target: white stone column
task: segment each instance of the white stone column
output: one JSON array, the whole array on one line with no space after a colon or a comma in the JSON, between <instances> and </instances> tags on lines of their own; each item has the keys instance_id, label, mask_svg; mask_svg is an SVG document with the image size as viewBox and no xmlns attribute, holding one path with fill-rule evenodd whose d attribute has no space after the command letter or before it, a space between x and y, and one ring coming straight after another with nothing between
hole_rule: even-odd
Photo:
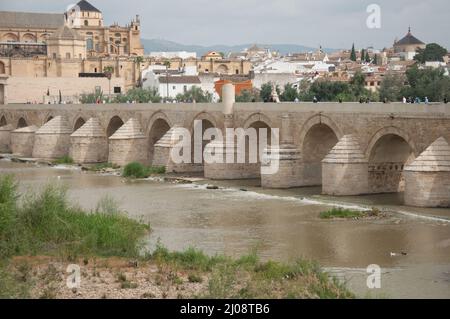
<instances>
[{"instance_id":1,"label":"white stone column","mask_svg":"<svg viewBox=\"0 0 450 319\"><path fill-rule=\"evenodd\" d=\"M232 114L233 114L234 109L235 97L235 87L233 84L229 83L224 85L223 84L222 93L223 112L225 115Z\"/></svg>"}]
</instances>

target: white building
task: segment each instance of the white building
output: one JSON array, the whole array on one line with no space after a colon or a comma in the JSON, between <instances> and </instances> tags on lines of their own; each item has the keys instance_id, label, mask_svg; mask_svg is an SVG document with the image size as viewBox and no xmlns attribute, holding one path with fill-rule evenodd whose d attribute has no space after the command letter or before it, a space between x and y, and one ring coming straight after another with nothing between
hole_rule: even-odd
<instances>
[{"instance_id":1,"label":"white building","mask_svg":"<svg viewBox=\"0 0 450 319\"><path fill-rule=\"evenodd\" d=\"M170 98L175 99L178 94L183 94L187 91L191 89L195 86L201 88L201 82L198 76L187 76L181 75L183 76L161 76L158 78L158 82L156 87L161 97L165 98L166 97Z\"/></svg>"},{"instance_id":2,"label":"white building","mask_svg":"<svg viewBox=\"0 0 450 319\"><path fill-rule=\"evenodd\" d=\"M149 55L150 57L155 58L169 59L178 58L184 59L193 58L197 58L197 53L195 52L179 51L175 51L173 52L151 52Z\"/></svg>"}]
</instances>

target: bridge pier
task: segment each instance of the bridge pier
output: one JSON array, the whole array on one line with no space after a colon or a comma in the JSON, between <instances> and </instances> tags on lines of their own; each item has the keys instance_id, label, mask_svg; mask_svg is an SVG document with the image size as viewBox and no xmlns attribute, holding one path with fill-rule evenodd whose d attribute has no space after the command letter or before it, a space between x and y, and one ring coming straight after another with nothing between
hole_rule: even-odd
<instances>
[{"instance_id":1,"label":"bridge pier","mask_svg":"<svg viewBox=\"0 0 450 319\"><path fill-rule=\"evenodd\" d=\"M361 149L358 141L356 137L352 135L344 135L332 149L322 162L322 193L328 195L336 195L340 196L357 195L365 194L369 193L368 161Z\"/></svg>"},{"instance_id":2,"label":"bridge pier","mask_svg":"<svg viewBox=\"0 0 450 319\"><path fill-rule=\"evenodd\" d=\"M70 134L72 133L72 129L67 119L62 116L57 116L46 123L36 131L32 157L51 160L60 158L69 154L70 140Z\"/></svg>"},{"instance_id":3,"label":"bridge pier","mask_svg":"<svg viewBox=\"0 0 450 319\"><path fill-rule=\"evenodd\" d=\"M24 157L32 157L33 150L35 139L35 133L38 129L38 127L33 125L26 127L17 129L11 132L11 150L13 155Z\"/></svg>"},{"instance_id":4,"label":"bridge pier","mask_svg":"<svg viewBox=\"0 0 450 319\"><path fill-rule=\"evenodd\" d=\"M291 130L291 119L290 115L286 114L281 117L281 130L280 134L281 140L280 145L270 145L265 151L265 158L262 162L261 167L261 186L267 188L290 188L302 186L303 180L303 165L300 150L294 145ZM271 170L277 167L279 167L273 171Z\"/></svg>"},{"instance_id":5,"label":"bridge pier","mask_svg":"<svg viewBox=\"0 0 450 319\"><path fill-rule=\"evenodd\" d=\"M210 154L216 154L213 156L221 159L217 162L212 163L210 162L204 162L204 176L209 179L216 180L251 179L259 177L259 164L254 164L238 163L237 159L243 156L245 159L245 154L241 154L241 150L238 149L235 141L232 143L227 143L226 132L226 128L234 128L234 123L233 114L224 114L224 122L225 132L223 132L223 140L214 140L206 145L206 151ZM227 154L233 154L233 159L227 160ZM226 106L224 111L229 112L233 110L228 108Z\"/></svg>"},{"instance_id":6,"label":"bridge pier","mask_svg":"<svg viewBox=\"0 0 450 319\"><path fill-rule=\"evenodd\" d=\"M162 166L166 168L166 172L171 173L197 173L203 170L202 164L184 163L176 163L173 159L171 155L172 151L181 140L184 135L185 131L183 127L177 124L172 127L164 135L154 146L153 160L151 164L154 166ZM191 157L191 154L188 156Z\"/></svg>"},{"instance_id":7,"label":"bridge pier","mask_svg":"<svg viewBox=\"0 0 450 319\"><path fill-rule=\"evenodd\" d=\"M9 124L0 127L0 153L9 153L11 150L10 143L11 145L11 131L13 130L13 126Z\"/></svg>"},{"instance_id":8,"label":"bridge pier","mask_svg":"<svg viewBox=\"0 0 450 319\"><path fill-rule=\"evenodd\" d=\"M124 166L132 162L138 162L146 165L148 161L148 148L147 139L146 139L141 126L138 120L134 118L130 118L127 122L114 133L109 139L109 150L108 161L113 164L120 166Z\"/></svg>"},{"instance_id":9,"label":"bridge pier","mask_svg":"<svg viewBox=\"0 0 450 319\"><path fill-rule=\"evenodd\" d=\"M70 136L71 143L70 148L70 156L74 161L74 162L79 164L92 163L100 163L108 161L108 141L106 134L97 118L90 118L88 121Z\"/></svg>"},{"instance_id":10,"label":"bridge pier","mask_svg":"<svg viewBox=\"0 0 450 319\"><path fill-rule=\"evenodd\" d=\"M442 136L433 143L411 163L405 167L404 171L405 179L405 204L410 206L425 207L450 207L450 147L447 141Z\"/></svg>"}]
</instances>

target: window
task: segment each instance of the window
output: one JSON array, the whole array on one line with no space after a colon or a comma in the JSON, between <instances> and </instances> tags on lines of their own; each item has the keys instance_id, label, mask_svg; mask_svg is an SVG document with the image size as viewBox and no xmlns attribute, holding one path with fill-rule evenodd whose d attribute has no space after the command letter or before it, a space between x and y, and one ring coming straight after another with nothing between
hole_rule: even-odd
<instances>
[{"instance_id":1,"label":"window","mask_svg":"<svg viewBox=\"0 0 450 319\"><path fill-rule=\"evenodd\" d=\"M187 85L184 85L183 90L186 94L187 91Z\"/></svg>"},{"instance_id":2,"label":"window","mask_svg":"<svg viewBox=\"0 0 450 319\"><path fill-rule=\"evenodd\" d=\"M52 54L54 60L55 59L57 58L57 54L55 53Z\"/></svg>"},{"instance_id":3,"label":"window","mask_svg":"<svg viewBox=\"0 0 450 319\"><path fill-rule=\"evenodd\" d=\"M97 68L94 68L94 72L97 73Z\"/></svg>"},{"instance_id":4,"label":"window","mask_svg":"<svg viewBox=\"0 0 450 319\"><path fill-rule=\"evenodd\" d=\"M84 26L88 26L88 20L84 20Z\"/></svg>"},{"instance_id":5,"label":"window","mask_svg":"<svg viewBox=\"0 0 450 319\"><path fill-rule=\"evenodd\" d=\"M71 58L71 54L70 53L66 53L66 59L70 59Z\"/></svg>"},{"instance_id":6,"label":"window","mask_svg":"<svg viewBox=\"0 0 450 319\"><path fill-rule=\"evenodd\" d=\"M92 38L88 38L86 41L86 48L88 51L92 51L94 49L94 45L93 40Z\"/></svg>"},{"instance_id":7,"label":"window","mask_svg":"<svg viewBox=\"0 0 450 319\"><path fill-rule=\"evenodd\" d=\"M239 74L239 70L237 68L235 72L237 73L235 74Z\"/></svg>"},{"instance_id":8,"label":"window","mask_svg":"<svg viewBox=\"0 0 450 319\"><path fill-rule=\"evenodd\" d=\"M116 94L120 94L121 92L121 87L114 87L114 93Z\"/></svg>"},{"instance_id":9,"label":"window","mask_svg":"<svg viewBox=\"0 0 450 319\"><path fill-rule=\"evenodd\" d=\"M175 90L176 88L176 86L173 86L172 89Z\"/></svg>"}]
</instances>

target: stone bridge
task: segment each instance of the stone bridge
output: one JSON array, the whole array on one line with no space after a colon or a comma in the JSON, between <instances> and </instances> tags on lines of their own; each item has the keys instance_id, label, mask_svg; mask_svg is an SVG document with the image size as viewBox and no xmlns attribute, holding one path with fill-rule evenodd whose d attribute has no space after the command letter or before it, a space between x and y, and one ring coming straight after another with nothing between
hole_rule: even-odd
<instances>
[{"instance_id":1,"label":"stone bridge","mask_svg":"<svg viewBox=\"0 0 450 319\"><path fill-rule=\"evenodd\" d=\"M232 94L224 94L224 102L215 104L114 104L92 105L0 105L0 153L14 153L19 156L52 159L69 155L78 163L110 162L121 165L134 161L155 165L164 165L170 172L203 172L205 177L213 179L231 179L260 178L263 187L283 188L322 185L323 193L333 195L353 195L373 193L405 192L405 203L412 206L450 207L450 107L444 104L422 105L367 103L235 103ZM178 128L186 128L193 132L195 120L201 121L203 128L276 128L280 129L280 146L269 147L268 165L273 154L280 154L279 169L276 174L261 174L261 163L223 164L174 164L169 155L174 144L171 138ZM222 141L214 141L216 147L226 147Z\"/></svg>"}]
</instances>

